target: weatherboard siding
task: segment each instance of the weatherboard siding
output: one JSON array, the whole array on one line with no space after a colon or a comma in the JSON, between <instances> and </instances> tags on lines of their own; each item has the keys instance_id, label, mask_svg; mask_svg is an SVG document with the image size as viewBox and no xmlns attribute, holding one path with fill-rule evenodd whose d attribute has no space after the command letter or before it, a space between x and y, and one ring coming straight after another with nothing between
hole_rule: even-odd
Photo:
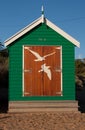
<instances>
[{"instance_id":1,"label":"weatherboard siding","mask_svg":"<svg viewBox=\"0 0 85 130\"><path fill-rule=\"evenodd\" d=\"M75 47L72 43L67 40L50 28L44 24L41 24L35 28L17 40L8 47L9 49L9 58L10 56L9 65L9 99L10 101L25 100L75 100L75 76L74 69L75 71L74 58L74 47ZM62 90L63 88L62 96L37 96L23 97L23 89L22 87L23 85L22 81L23 77L22 72L23 64L22 66L23 60L23 45L36 45L34 46L41 45L51 45L62 46Z\"/></svg>"}]
</instances>

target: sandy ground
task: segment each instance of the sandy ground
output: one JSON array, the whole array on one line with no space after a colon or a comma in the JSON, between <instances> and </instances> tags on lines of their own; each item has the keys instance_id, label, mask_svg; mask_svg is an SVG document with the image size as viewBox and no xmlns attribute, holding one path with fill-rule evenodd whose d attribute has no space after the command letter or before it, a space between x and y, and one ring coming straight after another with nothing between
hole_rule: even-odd
<instances>
[{"instance_id":1,"label":"sandy ground","mask_svg":"<svg viewBox=\"0 0 85 130\"><path fill-rule=\"evenodd\" d=\"M85 113L83 113L77 112L79 113L73 112L47 112L49 113L42 112L36 113L36 112L34 113L18 113L4 114L0 114L0 130L85 130Z\"/></svg>"}]
</instances>

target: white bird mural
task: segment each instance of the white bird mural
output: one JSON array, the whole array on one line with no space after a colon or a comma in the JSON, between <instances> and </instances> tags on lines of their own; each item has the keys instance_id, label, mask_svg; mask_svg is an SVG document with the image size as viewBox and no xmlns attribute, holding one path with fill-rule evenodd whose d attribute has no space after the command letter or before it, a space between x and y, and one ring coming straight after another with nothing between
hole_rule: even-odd
<instances>
[{"instance_id":1,"label":"white bird mural","mask_svg":"<svg viewBox=\"0 0 85 130\"><path fill-rule=\"evenodd\" d=\"M50 66L46 66L46 62L45 64L41 65L41 70L37 71L39 72L43 72L42 71L46 73L50 81L51 79L51 72L50 68L49 70Z\"/></svg>"},{"instance_id":2,"label":"white bird mural","mask_svg":"<svg viewBox=\"0 0 85 130\"><path fill-rule=\"evenodd\" d=\"M41 56L36 52L32 50L28 47L24 47L24 49L26 49L30 51L37 59L33 60L36 61L41 61L45 60L45 58L52 55L56 53L57 52L53 52L49 54L42 57L43 56Z\"/></svg>"}]
</instances>

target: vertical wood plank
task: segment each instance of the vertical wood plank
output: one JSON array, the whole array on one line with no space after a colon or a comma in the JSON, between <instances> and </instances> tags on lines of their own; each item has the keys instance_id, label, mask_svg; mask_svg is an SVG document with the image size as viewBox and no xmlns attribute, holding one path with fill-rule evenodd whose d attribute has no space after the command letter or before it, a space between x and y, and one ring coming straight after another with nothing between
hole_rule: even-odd
<instances>
[{"instance_id":1,"label":"vertical wood plank","mask_svg":"<svg viewBox=\"0 0 85 130\"><path fill-rule=\"evenodd\" d=\"M60 47L52 46L25 46L24 53L24 86L25 96L52 96L61 95L61 58L60 53L61 49ZM41 57L45 58L41 60L38 58L43 58Z\"/></svg>"}]
</instances>

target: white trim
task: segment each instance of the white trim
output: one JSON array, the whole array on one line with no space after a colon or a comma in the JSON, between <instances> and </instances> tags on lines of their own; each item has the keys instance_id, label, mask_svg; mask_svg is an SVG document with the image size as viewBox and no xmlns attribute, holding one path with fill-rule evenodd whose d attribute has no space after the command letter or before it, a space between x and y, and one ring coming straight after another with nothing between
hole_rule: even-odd
<instances>
[{"instance_id":1,"label":"white trim","mask_svg":"<svg viewBox=\"0 0 85 130\"><path fill-rule=\"evenodd\" d=\"M46 20L46 24L51 28L61 35L68 40L78 47L80 47L80 43L75 39L69 35L61 29L55 25L47 19Z\"/></svg>"},{"instance_id":2,"label":"white trim","mask_svg":"<svg viewBox=\"0 0 85 130\"><path fill-rule=\"evenodd\" d=\"M41 16L40 18L36 20L21 30L11 37L5 41L5 45L7 46L22 36L31 30L42 22Z\"/></svg>"},{"instance_id":3,"label":"white trim","mask_svg":"<svg viewBox=\"0 0 85 130\"><path fill-rule=\"evenodd\" d=\"M61 59L60 57L61 61L61 96L63 96L63 82L62 71L63 71L62 68L62 46L59 47L61 47L60 52Z\"/></svg>"},{"instance_id":4,"label":"white trim","mask_svg":"<svg viewBox=\"0 0 85 130\"><path fill-rule=\"evenodd\" d=\"M23 61L22 66L22 96L24 96L24 44L22 47L22 63Z\"/></svg>"},{"instance_id":5,"label":"white trim","mask_svg":"<svg viewBox=\"0 0 85 130\"><path fill-rule=\"evenodd\" d=\"M36 20L24 28L22 30L18 32L14 35L8 39L4 42L6 46L7 46L22 36L37 26L41 23L42 23L42 16ZM47 19L45 17L45 21L46 25L47 25L55 31L68 40L75 45L75 46L80 47L80 43L75 39L71 36L69 35L61 29L55 25Z\"/></svg>"},{"instance_id":6,"label":"white trim","mask_svg":"<svg viewBox=\"0 0 85 130\"><path fill-rule=\"evenodd\" d=\"M63 85L62 81L63 83L62 71L62 46L60 45L56 45L56 49L59 49L60 51L60 70L58 70L56 71L61 73L61 96L63 96Z\"/></svg>"}]
</instances>

